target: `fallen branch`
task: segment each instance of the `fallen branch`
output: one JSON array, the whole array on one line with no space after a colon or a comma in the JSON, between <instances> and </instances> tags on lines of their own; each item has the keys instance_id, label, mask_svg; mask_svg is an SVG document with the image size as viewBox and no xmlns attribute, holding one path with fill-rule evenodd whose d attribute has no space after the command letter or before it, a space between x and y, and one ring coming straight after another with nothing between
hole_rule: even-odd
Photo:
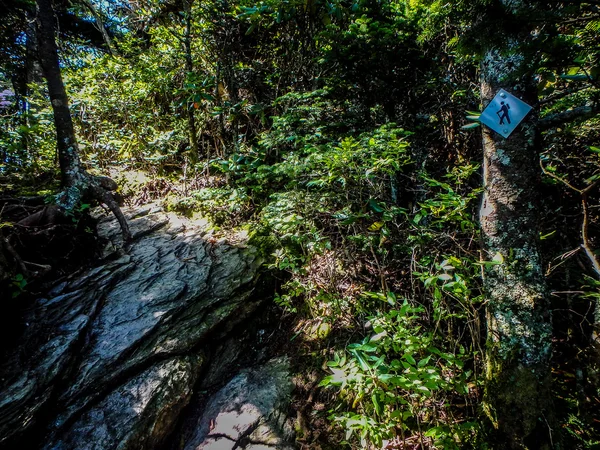
<instances>
[{"instance_id":1,"label":"fallen branch","mask_svg":"<svg viewBox=\"0 0 600 450\"><path fill-rule=\"evenodd\" d=\"M600 110L595 104L594 106L582 106L548 116L538 121L538 128L541 132L549 129L558 127L567 123L580 119L588 119L595 116Z\"/></svg>"}]
</instances>

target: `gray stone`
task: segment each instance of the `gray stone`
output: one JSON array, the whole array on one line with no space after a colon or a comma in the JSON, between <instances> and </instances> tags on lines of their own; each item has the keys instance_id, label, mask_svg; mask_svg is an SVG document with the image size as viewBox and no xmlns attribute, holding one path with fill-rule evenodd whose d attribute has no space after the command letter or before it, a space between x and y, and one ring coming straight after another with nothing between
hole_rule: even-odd
<instances>
[{"instance_id":1,"label":"gray stone","mask_svg":"<svg viewBox=\"0 0 600 450\"><path fill-rule=\"evenodd\" d=\"M59 440L46 446L47 450L60 450L84 448L88 450L100 450L112 448L132 450L154 448L161 443L173 426L176 418L191 396L198 366L202 361L198 358L175 358L157 364L133 378L123 385L114 390L97 405L84 414L62 434Z\"/></svg>"},{"instance_id":2,"label":"gray stone","mask_svg":"<svg viewBox=\"0 0 600 450\"><path fill-rule=\"evenodd\" d=\"M227 450L242 449L246 450L273 449L290 449L294 448L291 444L293 433L290 425L286 420L286 411L292 391L289 363L286 358L279 358L270 361L262 366L245 370L236 376L224 387L209 399L203 413L197 422L193 436L187 440L182 450Z\"/></svg>"},{"instance_id":3,"label":"gray stone","mask_svg":"<svg viewBox=\"0 0 600 450\"><path fill-rule=\"evenodd\" d=\"M162 212L155 206L132 211L128 215L135 241L127 251L120 248L120 228L113 218L102 218L99 224L99 234L110 241L105 250L109 258L95 268L59 283L50 290L46 298L39 298L24 320L31 325L19 341L23 344L4 360L0 369L0 448L25 448L19 443L36 432L43 438L43 449L155 449L172 432L181 411L189 401L198 375L207 365L204 356L209 336L225 336L256 310L262 300L254 297L253 289L262 260L257 250L237 238L216 243L204 229L195 223Z\"/></svg>"}]
</instances>

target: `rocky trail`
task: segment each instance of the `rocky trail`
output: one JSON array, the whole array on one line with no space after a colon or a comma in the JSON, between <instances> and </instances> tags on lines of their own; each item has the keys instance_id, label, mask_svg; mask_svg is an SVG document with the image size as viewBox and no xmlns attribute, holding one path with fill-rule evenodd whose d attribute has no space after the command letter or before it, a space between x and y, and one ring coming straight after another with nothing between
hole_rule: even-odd
<instances>
[{"instance_id":1,"label":"rocky trail","mask_svg":"<svg viewBox=\"0 0 600 450\"><path fill-rule=\"evenodd\" d=\"M131 449L157 450L244 449L293 448L293 431L287 416L292 387L288 358L272 350L277 341L276 318L265 293L267 282L260 275L262 256L243 234L217 239L204 225L162 212L159 207L149 206L127 212L134 240L127 250L119 249L120 229L114 217L102 217L97 228L107 244L100 264L60 282L26 311L24 333L0 367L0 449L88 450Z\"/></svg>"}]
</instances>

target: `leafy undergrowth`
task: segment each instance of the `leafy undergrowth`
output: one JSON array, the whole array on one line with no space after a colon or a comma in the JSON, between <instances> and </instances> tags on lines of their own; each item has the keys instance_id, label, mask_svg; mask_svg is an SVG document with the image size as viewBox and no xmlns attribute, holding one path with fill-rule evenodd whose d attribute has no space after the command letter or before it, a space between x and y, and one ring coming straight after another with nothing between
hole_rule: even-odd
<instances>
[{"instance_id":1,"label":"leafy undergrowth","mask_svg":"<svg viewBox=\"0 0 600 450\"><path fill-rule=\"evenodd\" d=\"M191 214L197 211L209 217L217 227L249 227L258 234L267 235L272 255L269 267L282 275L285 281L274 299L288 315L295 316L295 326L289 337L298 372L296 400L298 443L306 448L459 448L480 447L482 432L477 419L481 393L481 342L480 307L482 303L478 241L474 212L479 194L478 165L466 163L452 167L436 179L417 163L422 158L411 145L411 134L391 123L363 134L332 137L323 132L289 138L291 127L275 119L277 126L256 145L226 159L213 161L213 168L227 175L227 185L208 187L171 199L168 207ZM268 161L271 145L279 145L287 141L287 151L280 153L277 161Z\"/></svg>"},{"instance_id":2,"label":"leafy undergrowth","mask_svg":"<svg viewBox=\"0 0 600 450\"><path fill-rule=\"evenodd\" d=\"M492 437L481 407L483 392L484 301L481 283L482 266L501 262L480 260L476 212L481 191L478 165L465 160L441 163L425 154L418 137L392 123L368 131L340 134L338 130L330 133L320 120L321 106L310 96L296 95L290 102L312 107L289 108L287 116L274 118L274 127L253 145L244 146L228 158L202 162L181 173L162 171L159 166L114 169L111 176L118 181L124 202L134 205L160 200L166 208L189 216L199 214L211 220L215 229L246 228L271 255L268 268L282 280L274 298L290 327L286 349L295 362L297 390L292 404L296 414L297 444L306 449L368 448L417 449L487 448ZM587 380L597 377L597 354L590 349L583 353L573 338L581 327L581 340L589 331L576 314L586 314L590 296L597 295L598 284L590 279L580 281L585 285L570 301L570 312L555 314L554 383L564 448L593 448L597 443L598 390ZM14 273L8 282L17 299L30 291L27 278ZM550 243L554 234L549 229L544 241ZM557 289L565 283L550 276ZM565 206L564 217L576 217ZM77 225L83 216L71 218Z\"/></svg>"},{"instance_id":3,"label":"leafy undergrowth","mask_svg":"<svg viewBox=\"0 0 600 450\"><path fill-rule=\"evenodd\" d=\"M305 108L289 108L286 117L274 117L274 127L251 146L245 146L228 158L211 161L211 185L168 198L168 207L188 214L200 213L210 218L216 228L244 227L263 237L272 257L268 267L283 277L274 300L295 323L289 335L289 350L297 365L295 406L298 444L303 448L361 448L418 449L487 448L493 436L483 411L484 300L481 277L482 267L502 261L481 261L476 215L481 183L478 165L465 159L444 164L427 158L414 135L391 123L363 133L329 133L320 120L319 104L309 97L295 96L292 103L313 105ZM592 448L598 433L585 424L594 423L593 405L597 402L597 393L589 382L572 383L567 379L581 367L595 367L590 363L575 363L571 352L578 352L571 339L564 347L557 340L554 367L557 404L563 405L557 418L561 428L556 438L564 448ZM555 315L556 336L569 328ZM598 289L592 286L585 290L590 296ZM585 395L576 393L584 384Z\"/></svg>"}]
</instances>

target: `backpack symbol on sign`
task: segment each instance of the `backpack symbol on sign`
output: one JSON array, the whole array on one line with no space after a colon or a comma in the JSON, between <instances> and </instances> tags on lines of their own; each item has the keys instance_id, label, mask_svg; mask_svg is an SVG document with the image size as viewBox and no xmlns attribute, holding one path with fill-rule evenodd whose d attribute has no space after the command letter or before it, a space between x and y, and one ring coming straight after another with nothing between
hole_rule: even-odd
<instances>
[{"instance_id":1,"label":"backpack symbol on sign","mask_svg":"<svg viewBox=\"0 0 600 450\"><path fill-rule=\"evenodd\" d=\"M502 105L500 109L496 114L499 116L500 120L499 124L502 125L504 124L504 119L506 119L509 125L511 122L509 115L510 105L502 100L501 105Z\"/></svg>"}]
</instances>

